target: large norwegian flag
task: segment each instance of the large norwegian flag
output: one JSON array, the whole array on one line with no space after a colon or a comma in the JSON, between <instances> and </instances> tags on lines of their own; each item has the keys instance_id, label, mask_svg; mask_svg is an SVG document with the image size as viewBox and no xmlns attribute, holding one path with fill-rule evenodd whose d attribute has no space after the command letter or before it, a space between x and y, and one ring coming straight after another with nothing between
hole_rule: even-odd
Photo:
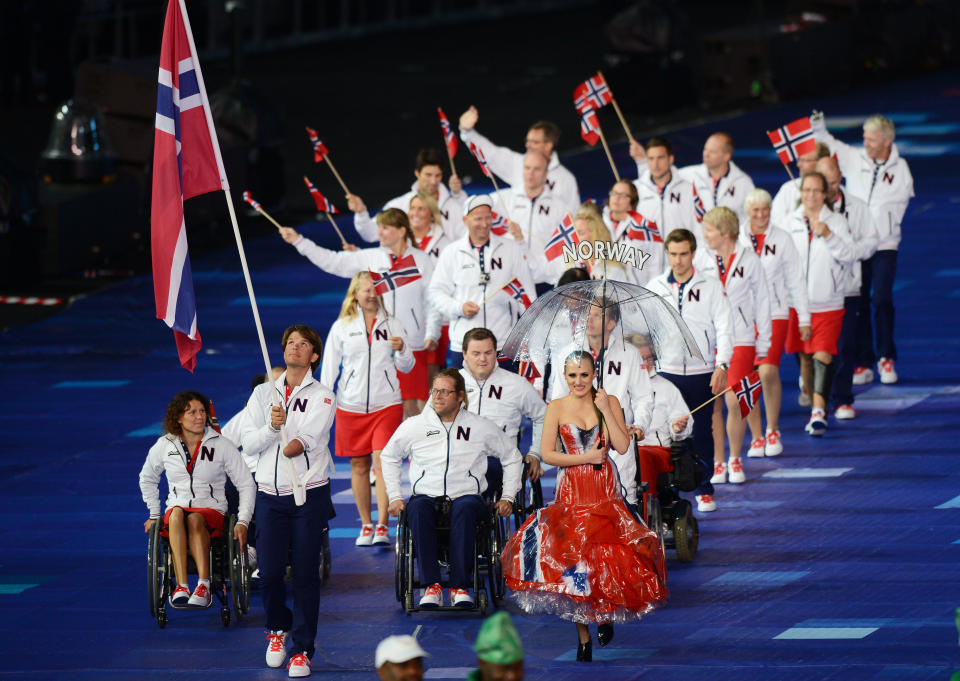
<instances>
[{"instance_id":1,"label":"large norwegian flag","mask_svg":"<svg viewBox=\"0 0 960 681\"><path fill-rule=\"evenodd\" d=\"M628 221L626 229L626 233L628 238L640 241L658 242L662 243L663 239L655 222L649 220L636 211L628 211Z\"/></svg>"},{"instance_id":2,"label":"large norwegian flag","mask_svg":"<svg viewBox=\"0 0 960 681\"><path fill-rule=\"evenodd\" d=\"M502 236L508 233L509 229L508 222L504 216L493 211L491 211L492 215L492 232L497 235Z\"/></svg>"},{"instance_id":3,"label":"large norwegian flag","mask_svg":"<svg viewBox=\"0 0 960 681\"><path fill-rule=\"evenodd\" d=\"M184 200L209 192L229 188L213 126L200 68L183 0L170 0L167 7L159 63L151 210L151 241L156 313L174 332L180 362L184 368L193 371L201 345L183 209Z\"/></svg>"},{"instance_id":4,"label":"large norwegian flag","mask_svg":"<svg viewBox=\"0 0 960 681\"><path fill-rule=\"evenodd\" d=\"M564 245L573 246L575 249L580 240L574 228L572 217L567 213L545 246L545 255L547 260L551 261L561 256L563 252Z\"/></svg>"},{"instance_id":5,"label":"large norwegian flag","mask_svg":"<svg viewBox=\"0 0 960 681\"><path fill-rule=\"evenodd\" d=\"M587 110L581 113L581 137L591 146L595 146L600 139L600 133L599 120L595 111L591 110Z\"/></svg>"},{"instance_id":6,"label":"large norwegian flag","mask_svg":"<svg viewBox=\"0 0 960 681\"><path fill-rule=\"evenodd\" d=\"M303 177L304 182L315 202L318 212L323 212L332 214L336 214L339 212L333 204L327 200L325 196L318 190L306 176Z\"/></svg>"},{"instance_id":7,"label":"large norwegian flag","mask_svg":"<svg viewBox=\"0 0 960 681\"><path fill-rule=\"evenodd\" d=\"M576 87L573 94L575 106L577 110L581 114L588 110L593 110L601 108L613 101L613 97L602 76L596 75L583 82Z\"/></svg>"},{"instance_id":8,"label":"large norwegian flag","mask_svg":"<svg viewBox=\"0 0 960 681\"><path fill-rule=\"evenodd\" d=\"M397 260L389 270L380 273L370 270L371 277L378 295L384 295L391 291L410 283L422 277L421 273L412 254Z\"/></svg>"},{"instance_id":9,"label":"large norwegian flag","mask_svg":"<svg viewBox=\"0 0 960 681\"><path fill-rule=\"evenodd\" d=\"M523 305L524 309L528 308L531 304L531 300L527 294L524 287L518 278L514 278L507 284L503 288L503 290L510 294L515 299Z\"/></svg>"},{"instance_id":10,"label":"large norwegian flag","mask_svg":"<svg viewBox=\"0 0 960 681\"><path fill-rule=\"evenodd\" d=\"M742 379L739 383L736 391L736 395L739 405L741 417L745 419L752 409L758 404L762 390L762 385L757 371L753 371Z\"/></svg>"},{"instance_id":11,"label":"large norwegian flag","mask_svg":"<svg viewBox=\"0 0 960 681\"><path fill-rule=\"evenodd\" d=\"M803 117L767 133L770 140L782 163L786 165L797 160L798 157L816 150L816 143L812 129L812 125L809 117Z\"/></svg>"},{"instance_id":12,"label":"large norwegian flag","mask_svg":"<svg viewBox=\"0 0 960 681\"><path fill-rule=\"evenodd\" d=\"M457 154L459 142L448 119L442 109L438 106L437 110L442 130L442 132L449 155L452 159Z\"/></svg>"},{"instance_id":13,"label":"large norwegian flag","mask_svg":"<svg viewBox=\"0 0 960 681\"><path fill-rule=\"evenodd\" d=\"M472 142L469 142L469 149L471 154L475 157L479 164L484 175L488 177L492 177L492 174L490 170L483 151Z\"/></svg>"},{"instance_id":14,"label":"large norwegian flag","mask_svg":"<svg viewBox=\"0 0 960 681\"><path fill-rule=\"evenodd\" d=\"M315 163L321 162L329 152L327 148L319 138L317 131L307 126L306 131L313 147L314 153L314 159Z\"/></svg>"}]
</instances>

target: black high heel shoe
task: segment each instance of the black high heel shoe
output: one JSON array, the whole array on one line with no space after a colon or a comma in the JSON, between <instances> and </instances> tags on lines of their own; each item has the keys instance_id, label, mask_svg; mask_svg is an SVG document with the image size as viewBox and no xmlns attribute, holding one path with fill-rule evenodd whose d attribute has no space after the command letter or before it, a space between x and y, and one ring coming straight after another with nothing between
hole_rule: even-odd
<instances>
[{"instance_id":1,"label":"black high heel shoe","mask_svg":"<svg viewBox=\"0 0 960 681\"><path fill-rule=\"evenodd\" d=\"M598 625L598 630L597 634L598 642L601 647L604 647L612 641L614 637L614 628L612 623L605 623L607 624Z\"/></svg>"},{"instance_id":2,"label":"black high heel shoe","mask_svg":"<svg viewBox=\"0 0 960 681\"><path fill-rule=\"evenodd\" d=\"M592 640L588 640L586 643L579 643L576 658L577 661L592 662Z\"/></svg>"}]
</instances>

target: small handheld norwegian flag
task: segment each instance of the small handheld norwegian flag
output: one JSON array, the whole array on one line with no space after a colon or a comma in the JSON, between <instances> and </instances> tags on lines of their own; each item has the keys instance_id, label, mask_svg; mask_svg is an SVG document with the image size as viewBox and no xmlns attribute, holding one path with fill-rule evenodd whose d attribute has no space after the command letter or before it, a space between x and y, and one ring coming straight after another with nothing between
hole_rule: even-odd
<instances>
[{"instance_id":1,"label":"small handheld norwegian flag","mask_svg":"<svg viewBox=\"0 0 960 681\"><path fill-rule=\"evenodd\" d=\"M605 81L602 76L596 75L583 82L576 87L573 94L575 107L578 112L582 114L586 111L591 110L599 109L613 101L613 97Z\"/></svg>"},{"instance_id":2,"label":"small handheld norwegian flag","mask_svg":"<svg viewBox=\"0 0 960 681\"><path fill-rule=\"evenodd\" d=\"M437 110L442 130L442 132L449 155L452 159L456 154L458 150L458 139L454 132L448 119L442 109L438 106Z\"/></svg>"},{"instance_id":3,"label":"small handheld norwegian flag","mask_svg":"<svg viewBox=\"0 0 960 681\"><path fill-rule=\"evenodd\" d=\"M522 284L518 278L513 278L508 284L503 287L503 290L510 294L515 299L523 305L524 309L528 308L532 304Z\"/></svg>"},{"instance_id":4,"label":"small handheld norwegian flag","mask_svg":"<svg viewBox=\"0 0 960 681\"><path fill-rule=\"evenodd\" d=\"M591 146L595 146L600 139L599 128L599 120L594 110L587 110L581 113L581 137Z\"/></svg>"},{"instance_id":5,"label":"small handheld norwegian flag","mask_svg":"<svg viewBox=\"0 0 960 681\"><path fill-rule=\"evenodd\" d=\"M479 164L484 175L488 177L493 177L482 150L470 141L469 146L470 153L475 157Z\"/></svg>"},{"instance_id":6,"label":"small handheld norwegian flag","mask_svg":"<svg viewBox=\"0 0 960 681\"><path fill-rule=\"evenodd\" d=\"M509 229L507 220L501 215L491 210L492 216L492 232L497 235L502 236L508 233Z\"/></svg>"},{"instance_id":7,"label":"small handheld norwegian flag","mask_svg":"<svg viewBox=\"0 0 960 681\"><path fill-rule=\"evenodd\" d=\"M692 184L694 209L695 215L697 222L702 222L706 212L705 207L697 191L695 184Z\"/></svg>"},{"instance_id":8,"label":"small handheld norwegian flag","mask_svg":"<svg viewBox=\"0 0 960 681\"><path fill-rule=\"evenodd\" d=\"M390 291L395 290L422 277L412 254L396 261L389 270L380 273L370 270L371 277L378 295L384 295Z\"/></svg>"},{"instance_id":9,"label":"small handheld norwegian flag","mask_svg":"<svg viewBox=\"0 0 960 681\"><path fill-rule=\"evenodd\" d=\"M541 375L532 361L520 361L518 364L518 374L529 381L532 385L534 383L535 379L541 377Z\"/></svg>"},{"instance_id":10,"label":"small handheld norwegian flag","mask_svg":"<svg viewBox=\"0 0 960 681\"><path fill-rule=\"evenodd\" d=\"M741 417L746 418L752 409L758 404L762 390L762 385L757 371L753 371L741 380L736 391L736 395L739 405Z\"/></svg>"},{"instance_id":11,"label":"small handheld norwegian flag","mask_svg":"<svg viewBox=\"0 0 960 681\"><path fill-rule=\"evenodd\" d=\"M662 243L663 239L656 224L635 211L628 211L628 221L626 232L628 238L643 241L657 242Z\"/></svg>"},{"instance_id":12,"label":"small handheld norwegian flag","mask_svg":"<svg viewBox=\"0 0 960 681\"><path fill-rule=\"evenodd\" d=\"M786 165L797 160L799 156L815 151L816 145L811 122L809 117L804 117L793 121L773 131L768 131L767 134L781 162Z\"/></svg>"},{"instance_id":13,"label":"small handheld norwegian flag","mask_svg":"<svg viewBox=\"0 0 960 681\"><path fill-rule=\"evenodd\" d=\"M317 131L309 127L306 127L306 131L313 146L315 163L318 163L324 160L324 158L329 152L326 147L319 138Z\"/></svg>"},{"instance_id":14,"label":"small handheld norwegian flag","mask_svg":"<svg viewBox=\"0 0 960 681\"><path fill-rule=\"evenodd\" d=\"M249 191L244 191L242 196L244 201L246 202L257 211L262 211L262 205L254 199Z\"/></svg>"},{"instance_id":15,"label":"small handheld norwegian flag","mask_svg":"<svg viewBox=\"0 0 960 681\"><path fill-rule=\"evenodd\" d=\"M315 202L318 212L323 212L332 214L336 214L339 212L333 204L327 200L325 196L314 186L306 176L303 177L304 182Z\"/></svg>"},{"instance_id":16,"label":"small handheld norwegian flag","mask_svg":"<svg viewBox=\"0 0 960 681\"><path fill-rule=\"evenodd\" d=\"M579 238L574 228L572 217L567 213L545 246L545 255L548 261L551 261L562 256L564 245L576 247L579 243Z\"/></svg>"}]
</instances>

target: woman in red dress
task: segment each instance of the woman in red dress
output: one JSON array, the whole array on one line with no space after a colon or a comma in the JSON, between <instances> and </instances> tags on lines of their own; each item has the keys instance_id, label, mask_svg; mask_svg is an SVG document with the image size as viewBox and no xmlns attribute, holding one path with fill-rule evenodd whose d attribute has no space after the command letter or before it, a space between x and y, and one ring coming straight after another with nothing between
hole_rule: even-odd
<instances>
[{"instance_id":1,"label":"woman in red dress","mask_svg":"<svg viewBox=\"0 0 960 681\"><path fill-rule=\"evenodd\" d=\"M613 639L613 623L637 619L664 602L667 598L665 561L658 537L629 512L622 497L616 469L606 455L611 445L620 453L628 450L629 440L618 398L594 388L595 364L590 352L575 351L566 359L563 372L571 394L552 401L546 412L541 448L544 462L559 467L556 501L530 517L507 543L502 556L506 580L518 605L527 612L552 613L576 623L578 634L577 660L592 661L592 643L588 623L597 623L599 645L605 646ZM553 450L559 437L564 451Z\"/></svg>"}]
</instances>

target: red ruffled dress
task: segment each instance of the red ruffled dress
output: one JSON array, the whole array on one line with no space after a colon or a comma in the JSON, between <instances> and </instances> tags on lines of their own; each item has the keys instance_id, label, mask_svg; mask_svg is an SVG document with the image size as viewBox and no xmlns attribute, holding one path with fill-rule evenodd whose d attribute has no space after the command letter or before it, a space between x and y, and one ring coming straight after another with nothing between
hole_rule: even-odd
<instances>
[{"instance_id":1,"label":"red ruffled dress","mask_svg":"<svg viewBox=\"0 0 960 681\"><path fill-rule=\"evenodd\" d=\"M619 490L619 481L615 467L607 458L599 471L589 464L561 468L558 476L556 500L530 517L506 544L502 557L506 581L517 604L526 612L553 614L578 623L624 622L637 619L665 602L667 596L665 559L657 535L636 519L626 507ZM564 452L579 455L591 448L599 435L599 425L586 431L573 424L562 424L559 429Z\"/></svg>"}]
</instances>

